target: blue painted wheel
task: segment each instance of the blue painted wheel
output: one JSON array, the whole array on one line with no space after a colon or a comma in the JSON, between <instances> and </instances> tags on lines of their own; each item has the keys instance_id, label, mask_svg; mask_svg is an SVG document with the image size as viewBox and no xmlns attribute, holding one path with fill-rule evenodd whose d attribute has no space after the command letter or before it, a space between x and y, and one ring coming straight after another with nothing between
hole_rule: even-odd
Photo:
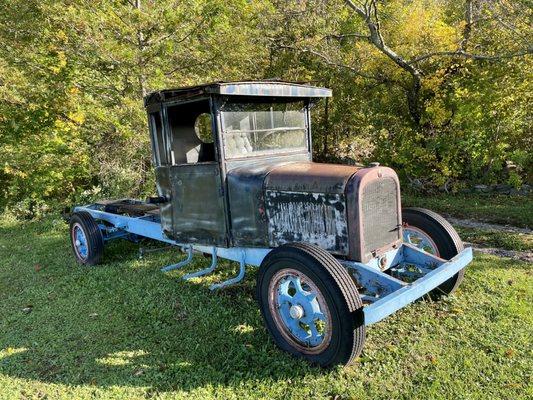
<instances>
[{"instance_id":1,"label":"blue painted wheel","mask_svg":"<svg viewBox=\"0 0 533 400\"><path fill-rule=\"evenodd\" d=\"M402 211L404 241L413 245L427 252L443 259L448 260L452 258L464 249L463 244L458 234L455 230L443 217L436 213L422 208L404 208ZM437 299L444 295L448 295L457 289L464 278L465 269L463 269L454 276L430 292L429 294L432 298Z\"/></svg>"},{"instance_id":2,"label":"blue painted wheel","mask_svg":"<svg viewBox=\"0 0 533 400\"><path fill-rule=\"evenodd\" d=\"M332 325L330 313L323 294L314 282L302 272L291 268L279 270L272 278L269 287L269 308L276 324L284 337L291 345L305 353L312 354L320 353L330 342Z\"/></svg>"},{"instance_id":3,"label":"blue painted wheel","mask_svg":"<svg viewBox=\"0 0 533 400\"><path fill-rule=\"evenodd\" d=\"M430 254L440 257L440 254L437 246L429 234L418 228L414 226L410 225L406 225L403 229L403 241L412 245Z\"/></svg>"},{"instance_id":4,"label":"blue painted wheel","mask_svg":"<svg viewBox=\"0 0 533 400\"><path fill-rule=\"evenodd\" d=\"M73 227L74 243L74 249L77 257L82 260L86 260L88 256L89 251L88 250L88 246L87 239L85 233L83 229L79 223L75 223Z\"/></svg>"},{"instance_id":5,"label":"blue painted wheel","mask_svg":"<svg viewBox=\"0 0 533 400\"><path fill-rule=\"evenodd\" d=\"M78 263L86 265L95 265L101 260L103 253L104 243L102 234L100 228L92 216L86 212L75 212L70 219L70 232L71 242L74 254Z\"/></svg>"},{"instance_id":6,"label":"blue painted wheel","mask_svg":"<svg viewBox=\"0 0 533 400\"><path fill-rule=\"evenodd\" d=\"M354 282L344 267L329 253L316 246L298 243L281 246L271 251L262 263L257 277L257 297L265 323L275 342L280 348L292 354L324 367L350 364L361 352L364 344L365 334L364 319L362 309L363 305Z\"/></svg>"}]
</instances>

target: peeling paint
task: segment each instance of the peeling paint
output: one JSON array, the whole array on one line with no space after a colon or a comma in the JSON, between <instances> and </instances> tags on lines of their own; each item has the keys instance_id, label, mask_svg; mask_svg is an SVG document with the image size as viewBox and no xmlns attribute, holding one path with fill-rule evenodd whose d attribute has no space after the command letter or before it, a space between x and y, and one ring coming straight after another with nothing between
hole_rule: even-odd
<instances>
[{"instance_id":1,"label":"peeling paint","mask_svg":"<svg viewBox=\"0 0 533 400\"><path fill-rule=\"evenodd\" d=\"M304 192L274 191L266 190L266 201L270 243L272 247L291 242L303 242L315 244L333 253L344 255L348 254L348 233L345 208L345 201L344 194L312 193Z\"/></svg>"}]
</instances>

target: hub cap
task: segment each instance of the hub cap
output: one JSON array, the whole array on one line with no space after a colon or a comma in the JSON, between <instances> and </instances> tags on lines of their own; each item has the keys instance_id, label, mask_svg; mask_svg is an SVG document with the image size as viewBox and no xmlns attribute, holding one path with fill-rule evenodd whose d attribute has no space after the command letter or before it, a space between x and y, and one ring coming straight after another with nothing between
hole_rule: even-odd
<instances>
[{"instance_id":1,"label":"hub cap","mask_svg":"<svg viewBox=\"0 0 533 400\"><path fill-rule=\"evenodd\" d=\"M72 232L72 237L76 254L80 259L85 260L88 255L88 248L86 236L84 231L80 224L76 223L73 227Z\"/></svg>"},{"instance_id":2,"label":"hub cap","mask_svg":"<svg viewBox=\"0 0 533 400\"><path fill-rule=\"evenodd\" d=\"M290 317L294 319L301 319L304 315L304 311L302 306L298 305L294 305L290 307L289 312Z\"/></svg>"},{"instance_id":3,"label":"hub cap","mask_svg":"<svg viewBox=\"0 0 533 400\"><path fill-rule=\"evenodd\" d=\"M294 269L288 268L279 271L274 275L269 285L269 308L275 323L283 337L294 347L307 354L315 354L320 352L331 342L331 317L324 297L316 285L303 273Z\"/></svg>"}]
</instances>

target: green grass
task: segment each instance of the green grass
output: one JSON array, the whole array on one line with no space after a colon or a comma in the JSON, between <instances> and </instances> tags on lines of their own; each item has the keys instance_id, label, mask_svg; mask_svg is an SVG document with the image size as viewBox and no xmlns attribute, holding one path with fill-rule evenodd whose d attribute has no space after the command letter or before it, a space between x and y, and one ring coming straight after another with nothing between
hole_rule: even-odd
<instances>
[{"instance_id":1,"label":"green grass","mask_svg":"<svg viewBox=\"0 0 533 400\"><path fill-rule=\"evenodd\" d=\"M137 245L119 241L106 248L105 264L89 268L77 266L71 253L66 224L56 219L22 223L4 216L0 221L0 399L120 399L173 398L202 399L217 398L240 399L252 398L397 399L493 398L526 399L533 394L529 381L533 371L531 338L533 286L530 264L479 255L468 269L465 281L456 295L439 302L420 301L368 329L365 350L354 366L329 370L314 368L278 350L267 335L253 297L254 272L242 284L214 294L208 290L208 284L233 274L237 266L225 263L216 276L185 282L178 278L186 271L163 274L158 269L184 256L174 252L154 253L141 260L137 259ZM189 271L206 265L208 261L199 257Z\"/></svg>"},{"instance_id":2,"label":"green grass","mask_svg":"<svg viewBox=\"0 0 533 400\"><path fill-rule=\"evenodd\" d=\"M464 218L475 219L489 222L514 225L520 227L533 227L533 196L512 196L492 194L488 195L457 195L453 196L447 195L425 196L419 196L403 193L402 196L402 205L427 208L440 213L452 215L458 218Z\"/></svg>"},{"instance_id":3,"label":"green grass","mask_svg":"<svg viewBox=\"0 0 533 400\"><path fill-rule=\"evenodd\" d=\"M525 251L533 251L533 234L500 232L479 229L460 227L455 227L460 236L463 241L468 242L485 247L492 247L501 248L506 250Z\"/></svg>"}]
</instances>

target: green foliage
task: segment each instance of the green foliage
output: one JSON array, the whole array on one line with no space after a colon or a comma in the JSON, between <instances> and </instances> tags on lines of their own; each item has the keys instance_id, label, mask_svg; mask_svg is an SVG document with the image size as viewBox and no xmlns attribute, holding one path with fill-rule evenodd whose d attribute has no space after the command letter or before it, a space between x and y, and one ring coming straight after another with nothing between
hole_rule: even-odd
<instances>
[{"instance_id":1,"label":"green foliage","mask_svg":"<svg viewBox=\"0 0 533 400\"><path fill-rule=\"evenodd\" d=\"M422 72L420 91L413 93L413 77L370 42L365 21L340 1L308 0L299 2L230 0L158 1L102 1L2 0L0 20L0 206L10 205L27 216L97 196L143 196L154 191L154 178L150 163L150 149L141 97L151 90L218 80L276 78L309 82L334 88L334 98L316 105L313 130L316 159L357 163L376 161L395 167L405 183L417 178L431 187L445 185L453 191L473 182L507 182L517 187L533 180L532 130L530 113L532 64L530 56L504 56L529 49L531 8L523 1L472 2L475 22L466 36L465 2L415 0L376 2L381 33L386 44ZM458 46L477 54L496 56L483 59L439 55L412 62L418 57L433 53L457 51Z\"/></svg>"},{"instance_id":2,"label":"green foliage","mask_svg":"<svg viewBox=\"0 0 533 400\"><path fill-rule=\"evenodd\" d=\"M262 49L246 40L253 25L256 6L241 0L222 3L216 1L202 0L180 4L172 1L152 1L128 2L106 1L94 3L81 0L65 2L29 0L12 2L1 7L8 11L0 15L0 37L4 45L0 48L0 72L4 85L0 85L0 202L20 209L27 205L31 217L32 204L43 202L56 206L87 198L89 193L97 193L102 196L146 195L154 190L153 174L150 165L150 149L142 98L150 90L198 83L206 80L237 79L245 69L252 78L262 62L250 63L253 57L262 57Z\"/></svg>"}]
</instances>

